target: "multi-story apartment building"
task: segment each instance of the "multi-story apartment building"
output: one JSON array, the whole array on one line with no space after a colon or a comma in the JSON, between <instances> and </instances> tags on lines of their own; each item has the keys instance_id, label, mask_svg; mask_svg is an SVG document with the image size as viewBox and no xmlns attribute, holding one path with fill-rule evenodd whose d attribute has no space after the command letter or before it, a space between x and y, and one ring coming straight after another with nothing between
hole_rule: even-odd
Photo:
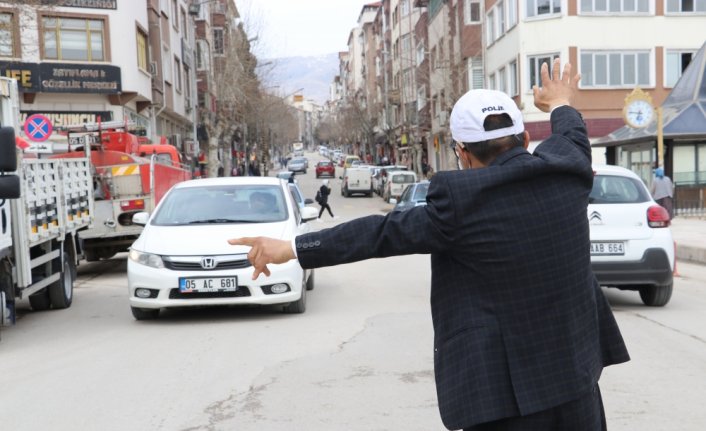
<instances>
[{"instance_id":1,"label":"multi-story apartment building","mask_svg":"<svg viewBox=\"0 0 706 431\"><path fill-rule=\"evenodd\" d=\"M182 149L183 138L193 139L193 120L190 97L193 87L190 76L191 67L192 23L188 16L186 0L112 0L104 1L74 0L68 1L57 0L54 5L39 7L34 4L0 3L0 74L17 78L22 96L21 111L24 116L37 113L46 115L55 127L78 123L117 120L132 123L134 130L152 139L166 136ZM60 138L49 140L56 143L55 151L65 151Z\"/></svg>"}]
</instances>

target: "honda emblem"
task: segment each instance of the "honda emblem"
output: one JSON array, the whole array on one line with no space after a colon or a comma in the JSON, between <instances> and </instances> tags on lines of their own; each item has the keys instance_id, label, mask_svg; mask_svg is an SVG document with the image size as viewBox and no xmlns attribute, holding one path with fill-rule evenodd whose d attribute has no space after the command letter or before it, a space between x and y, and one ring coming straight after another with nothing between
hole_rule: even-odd
<instances>
[{"instance_id":1,"label":"honda emblem","mask_svg":"<svg viewBox=\"0 0 706 431\"><path fill-rule=\"evenodd\" d=\"M214 257L203 257L201 260L201 264L202 268L207 269L214 269L216 266L216 261Z\"/></svg>"}]
</instances>

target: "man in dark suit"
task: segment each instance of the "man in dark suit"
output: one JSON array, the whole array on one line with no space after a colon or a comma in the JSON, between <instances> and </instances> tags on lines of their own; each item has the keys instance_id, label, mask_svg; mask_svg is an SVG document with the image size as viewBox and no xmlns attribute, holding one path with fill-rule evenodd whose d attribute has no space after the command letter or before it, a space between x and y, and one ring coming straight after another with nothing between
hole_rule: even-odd
<instances>
[{"instance_id":1,"label":"man in dark suit","mask_svg":"<svg viewBox=\"0 0 706 431\"><path fill-rule=\"evenodd\" d=\"M255 268L253 276L270 275L266 265L297 258L304 269L396 255L430 253L432 266L431 308L435 333L434 358L438 402L443 422L450 429L479 430L598 430L607 428L598 383L603 367L629 360L619 329L590 268L589 231L586 210L593 179L590 147L582 116L571 106L580 76L572 77L569 63L560 77L560 64L556 59L551 78L545 63L541 70L543 88L534 88L536 107L551 114L552 135L531 154L525 150L530 140L515 102L502 92L473 89L456 102L450 120L460 171L439 172L432 178L425 206L381 216L364 217L332 228L299 236L292 243L259 237L230 240L230 244L251 246L249 257Z\"/></svg>"}]
</instances>

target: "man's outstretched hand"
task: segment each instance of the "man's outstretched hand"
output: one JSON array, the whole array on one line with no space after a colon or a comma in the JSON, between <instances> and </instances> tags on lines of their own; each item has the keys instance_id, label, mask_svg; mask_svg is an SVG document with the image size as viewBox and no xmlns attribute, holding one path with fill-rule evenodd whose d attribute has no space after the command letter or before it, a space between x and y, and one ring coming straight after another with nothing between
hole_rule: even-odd
<instances>
[{"instance_id":1,"label":"man's outstretched hand","mask_svg":"<svg viewBox=\"0 0 706 431\"><path fill-rule=\"evenodd\" d=\"M252 247L248 254L248 259L255 269L252 278L254 281L262 273L269 277L271 273L267 267L267 264L281 264L296 258L292 245L290 241L281 240L265 237L245 237L227 240L230 245L240 245Z\"/></svg>"},{"instance_id":2,"label":"man's outstretched hand","mask_svg":"<svg viewBox=\"0 0 706 431\"><path fill-rule=\"evenodd\" d=\"M580 78L580 74L571 75L572 71L572 67L570 63L566 63L563 72L560 76L560 61L558 58L554 60L552 68L552 76L550 77L547 63L543 63L540 70L542 86L541 88L536 85L533 86L534 98L535 106L543 112L550 112L553 108L563 105L567 105L571 106L578 90L578 85Z\"/></svg>"}]
</instances>

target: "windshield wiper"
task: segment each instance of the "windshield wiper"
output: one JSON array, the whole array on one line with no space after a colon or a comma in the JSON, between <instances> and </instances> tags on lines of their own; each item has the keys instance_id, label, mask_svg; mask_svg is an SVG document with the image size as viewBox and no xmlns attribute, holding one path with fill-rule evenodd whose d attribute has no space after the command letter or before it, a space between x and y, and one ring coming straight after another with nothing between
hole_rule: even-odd
<instances>
[{"instance_id":1,"label":"windshield wiper","mask_svg":"<svg viewBox=\"0 0 706 431\"><path fill-rule=\"evenodd\" d=\"M232 223L258 223L261 221L257 220L231 219L223 218L214 218L216 219L197 220L188 222L187 224L201 224Z\"/></svg>"}]
</instances>

